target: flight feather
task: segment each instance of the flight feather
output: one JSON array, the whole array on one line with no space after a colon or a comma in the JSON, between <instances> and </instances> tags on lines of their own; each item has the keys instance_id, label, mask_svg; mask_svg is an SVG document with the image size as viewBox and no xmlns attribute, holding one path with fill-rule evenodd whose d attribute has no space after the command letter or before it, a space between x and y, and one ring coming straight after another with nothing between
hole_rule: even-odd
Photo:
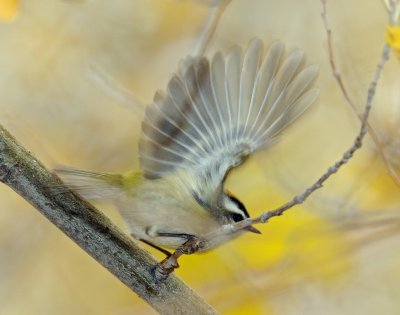
<instances>
[{"instance_id":1,"label":"flight feather","mask_svg":"<svg viewBox=\"0 0 400 315\"><path fill-rule=\"evenodd\" d=\"M264 56L262 42L258 39L253 39L244 53L239 46L233 47L225 58L219 51L210 60L205 57L190 57L183 61L177 73L173 75L168 84L166 92L157 91L152 104L147 107L142 126L142 132L139 144L139 153L141 166L144 176L150 179L160 178L178 169L187 169L193 172L217 171L221 181L230 169L241 164L249 154L259 149L267 147L280 133L306 110L317 98L318 90L312 86L318 72L316 66L305 66L305 54L299 50L295 50L285 56L282 42L274 42Z\"/></svg>"}]
</instances>

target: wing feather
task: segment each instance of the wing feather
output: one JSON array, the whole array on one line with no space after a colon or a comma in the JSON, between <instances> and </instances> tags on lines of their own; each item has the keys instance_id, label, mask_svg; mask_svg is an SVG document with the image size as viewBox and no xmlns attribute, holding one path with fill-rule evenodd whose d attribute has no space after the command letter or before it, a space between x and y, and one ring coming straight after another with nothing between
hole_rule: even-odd
<instances>
[{"instance_id":1,"label":"wing feather","mask_svg":"<svg viewBox=\"0 0 400 315\"><path fill-rule=\"evenodd\" d=\"M199 98L199 102L201 103L201 107L205 109L205 113L211 125L212 131L213 142L221 146L223 145L221 134L221 124L218 120L218 112L217 107L214 96L212 90L210 72L210 66L208 60L202 58L196 68L196 86L198 90Z\"/></svg>"},{"instance_id":2,"label":"wing feather","mask_svg":"<svg viewBox=\"0 0 400 315\"><path fill-rule=\"evenodd\" d=\"M248 50L244 57L243 68L241 78L241 94L240 103L243 108L243 115L239 115L242 120L237 123L244 125L242 133L245 133L248 126L251 114L254 104L255 94L257 85L256 83L258 75L259 64L262 52L262 43L260 39L255 39L250 42Z\"/></svg>"},{"instance_id":3,"label":"wing feather","mask_svg":"<svg viewBox=\"0 0 400 315\"><path fill-rule=\"evenodd\" d=\"M195 141L197 146L202 149L203 152L208 152L212 148L212 144L209 140L209 136L204 133L205 123L201 115L193 115L193 108L197 109L197 105L194 104L189 92L186 88L181 78L175 75L168 84L168 93L172 106L167 106L161 103L160 106L168 116L168 110L172 107L178 112L180 113L180 120L176 120L185 126L189 137Z\"/></svg>"},{"instance_id":4,"label":"wing feather","mask_svg":"<svg viewBox=\"0 0 400 315\"><path fill-rule=\"evenodd\" d=\"M227 99L225 91L225 65L222 54L219 51L212 60L211 71L211 79L210 83L213 97L215 101L215 105L218 115L218 119L220 127L221 136L224 148L228 145L228 133L230 129L230 125L228 119L229 119L228 108L225 104L227 104Z\"/></svg>"},{"instance_id":5,"label":"wing feather","mask_svg":"<svg viewBox=\"0 0 400 315\"><path fill-rule=\"evenodd\" d=\"M227 56L226 71L226 78L225 82L226 86L227 102L226 106L228 107L230 123L230 129L228 132L230 136L229 139L230 143L234 143L236 141L238 114L240 111L239 107L239 103L240 79L240 74L242 66L242 50L239 46L235 46Z\"/></svg>"},{"instance_id":6,"label":"wing feather","mask_svg":"<svg viewBox=\"0 0 400 315\"><path fill-rule=\"evenodd\" d=\"M271 46L263 62L259 71L256 85L255 104L252 119L252 127L246 135L248 136L251 135L254 130L260 128L263 114L265 111L264 109L269 100L270 99L275 76L279 66L284 49L283 43L279 42L274 42Z\"/></svg>"},{"instance_id":7,"label":"wing feather","mask_svg":"<svg viewBox=\"0 0 400 315\"><path fill-rule=\"evenodd\" d=\"M167 87L167 93L157 92L152 105L148 106L142 126L142 134L139 148L141 167L146 178L159 178L177 169L185 168L198 178L213 179L215 186L220 185L229 170L241 164L249 154L267 146L288 126L300 116L317 98L318 90L312 87L317 74L317 66L305 66L305 57L303 52L296 50L284 57L284 45L279 42L273 43L263 58L263 46L259 38L251 41L244 53L239 46L233 47L225 58L219 51L209 60L204 57L190 57L181 62L179 70L170 80Z\"/></svg>"},{"instance_id":8,"label":"wing feather","mask_svg":"<svg viewBox=\"0 0 400 315\"><path fill-rule=\"evenodd\" d=\"M196 60L196 62L190 65L185 74L184 78L188 100L191 105L192 111L192 115L196 117L198 121L198 125L202 134L202 137L209 147L210 151L214 149L212 141L214 137L214 133L212 127L212 123L207 112L207 108L205 104L203 104L200 93L197 79L196 68L199 63L199 60Z\"/></svg>"}]
</instances>

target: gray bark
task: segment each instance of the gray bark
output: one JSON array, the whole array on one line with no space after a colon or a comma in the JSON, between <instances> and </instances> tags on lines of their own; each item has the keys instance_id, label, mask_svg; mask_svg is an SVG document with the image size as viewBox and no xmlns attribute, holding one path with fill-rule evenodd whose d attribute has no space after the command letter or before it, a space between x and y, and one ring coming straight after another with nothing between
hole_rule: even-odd
<instances>
[{"instance_id":1,"label":"gray bark","mask_svg":"<svg viewBox=\"0 0 400 315\"><path fill-rule=\"evenodd\" d=\"M215 310L205 302L194 292L173 274L160 284L156 282L153 275L153 270L157 263L155 259L119 230L113 223L98 210L73 192L55 194L51 188L62 184L59 178L47 170L39 161L20 145L14 139L4 128L0 126L0 181L8 185L31 204L76 243L161 314L218 314Z\"/></svg>"}]
</instances>

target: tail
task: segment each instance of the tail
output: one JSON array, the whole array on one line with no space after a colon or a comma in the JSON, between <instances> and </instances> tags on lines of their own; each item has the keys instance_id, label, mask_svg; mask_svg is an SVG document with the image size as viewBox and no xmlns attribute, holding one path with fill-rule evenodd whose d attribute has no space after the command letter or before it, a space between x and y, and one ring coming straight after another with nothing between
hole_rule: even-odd
<instances>
[{"instance_id":1,"label":"tail","mask_svg":"<svg viewBox=\"0 0 400 315\"><path fill-rule=\"evenodd\" d=\"M67 186L58 186L52 187L53 192L58 194L60 193L64 193L70 190L70 189L77 192L87 199L114 199L118 197L126 191L133 188L139 181L141 177L141 174L137 172L132 172L125 175L115 174L99 173L63 167L54 170L62 179Z\"/></svg>"}]
</instances>

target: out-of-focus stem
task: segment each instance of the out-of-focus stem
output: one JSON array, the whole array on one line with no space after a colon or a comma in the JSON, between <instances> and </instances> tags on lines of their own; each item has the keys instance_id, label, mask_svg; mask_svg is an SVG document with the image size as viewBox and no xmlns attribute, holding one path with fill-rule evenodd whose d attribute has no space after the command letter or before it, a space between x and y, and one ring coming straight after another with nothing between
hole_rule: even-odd
<instances>
[{"instance_id":1,"label":"out-of-focus stem","mask_svg":"<svg viewBox=\"0 0 400 315\"><path fill-rule=\"evenodd\" d=\"M213 1L220 3L216 3L212 6L210 6L209 11L207 18L202 26L200 35L198 36L197 45L193 54L196 55L203 55L205 52L214 34L221 17L225 10L232 0Z\"/></svg>"}]
</instances>

